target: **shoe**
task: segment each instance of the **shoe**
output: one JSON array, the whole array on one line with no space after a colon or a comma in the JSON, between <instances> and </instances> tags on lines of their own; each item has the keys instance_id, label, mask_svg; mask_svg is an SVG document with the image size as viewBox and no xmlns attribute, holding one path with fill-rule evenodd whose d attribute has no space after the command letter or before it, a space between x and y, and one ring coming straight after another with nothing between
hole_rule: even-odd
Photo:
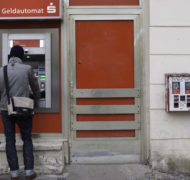
<instances>
[{"instance_id":1,"label":"shoe","mask_svg":"<svg viewBox=\"0 0 190 180\"><path fill-rule=\"evenodd\" d=\"M11 177L11 180L19 180L19 177Z\"/></svg>"},{"instance_id":2,"label":"shoe","mask_svg":"<svg viewBox=\"0 0 190 180\"><path fill-rule=\"evenodd\" d=\"M26 180L32 180L37 177L37 174L35 172L30 176L26 176Z\"/></svg>"}]
</instances>

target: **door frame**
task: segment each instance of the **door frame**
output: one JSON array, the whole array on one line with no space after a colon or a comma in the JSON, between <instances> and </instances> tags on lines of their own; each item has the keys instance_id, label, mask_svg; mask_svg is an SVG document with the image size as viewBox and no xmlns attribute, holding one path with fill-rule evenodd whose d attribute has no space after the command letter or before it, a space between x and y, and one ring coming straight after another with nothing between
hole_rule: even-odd
<instances>
[{"instance_id":1,"label":"door frame","mask_svg":"<svg viewBox=\"0 0 190 180\"><path fill-rule=\"evenodd\" d=\"M105 7L99 6L76 6L78 7L69 6L69 0L64 0L64 20L62 23L61 34L63 44L62 63L62 68L65 72L62 72L62 81L66 88L62 88L62 99L63 107L62 105L63 116L65 120L63 122L64 132L63 130L64 136L68 141L67 152L66 161L70 163L70 151L72 144L71 125L71 108L72 94L71 90L73 87L73 83L71 74L70 70L73 68L72 63L73 59L71 51L72 49L73 43L71 39L72 35L71 29L72 25L71 21L73 16L77 17L78 16L85 17L89 16L92 18L96 16L97 18L100 15L104 17L106 16L112 17L118 21L117 17L125 16L124 20L128 17L138 17L138 26L137 24L138 35L135 51L139 51L141 53L137 55L140 60L140 65L139 65L141 73L141 93L140 91L141 97L140 103L141 105L140 109L141 111L140 119L141 117L141 134L140 132L141 140L141 147L142 151L141 156L141 161L144 162L149 159L149 130L149 115L148 111L149 99L149 90L147 85L149 77L149 64L147 56L148 52L148 13L148 3L140 1L140 6L103 6Z\"/></svg>"},{"instance_id":2,"label":"door frame","mask_svg":"<svg viewBox=\"0 0 190 180\"><path fill-rule=\"evenodd\" d=\"M132 140L136 140L139 144L141 150L141 144L142 140L140 140L141 135L140 132L140 120L141 118L139 113L140 109L140 88L141 84L140 80L141 68L140 61L142 56L141 51L142 38L141 27L141 18L142 18L141 14L114 15L103 15L99 14L91 15L78 15L72 14L69 18L69 25L70 29L69 38L69 50L70 73L70 80L71 90L70 88L71 96L71 106L70 137L70 153L72 156L72 149L79 149L86 145L88 146L89 142L93 141L94 144L102 142L106 142L109 138L101 138L101 140L97 138L85 138L85 140L80 138L76 138L76 131L77 127L81 127L76 121L77 108L80 107L75 106L76 102L76 96L81 97L81 93L88 93L92 94L94 90L86 91L87 92L76 91L76 50L75 27L75 22L78 20L119 20L133 20L134 26L134 58L135 86L136 96L135 101L136 109L134 110L139 111L135 115L136 122L134 123L136 128L136 137L130 139L128 143L133 144ZM142 149L140 155L124 156L112 158L104 158L100 157L95 159L86 157L78 158L77 157L71 158L71 162L76 163L93 163L118 162L116 163L125 162L141 162L142 156ZM115 140L115 145L117 146L119 142L122 144L129 138L112 138L113 141ZM113 97L118 97L121 92L122 91L118 91L111 92L117 95ZM132 92L133 93L126 97L134 97L134 92ZM124 148L128 148L124 146L121 146L119 151L124 152L120 149ZM124 124L123 122L118 129L122 127ZM90 124L86 123L89 128ZM127 94L130 91L126 91ZM117 108L115 105L113 108ZM79 109L80 112L83 109ZM134 148L136 145L134 142ZM101 94L103 92L100 90ZM112 141L111 144L114 144Z\"/></svg>"}]
</instances>

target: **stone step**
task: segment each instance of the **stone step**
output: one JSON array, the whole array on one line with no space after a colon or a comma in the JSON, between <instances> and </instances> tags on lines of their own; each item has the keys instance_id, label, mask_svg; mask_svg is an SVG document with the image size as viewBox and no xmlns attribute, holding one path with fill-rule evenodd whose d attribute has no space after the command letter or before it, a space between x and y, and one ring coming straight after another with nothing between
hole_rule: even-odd
<instances>
[{"instance_id":1,"label":"stone step","mask_svg":"<svg viewBox=\"0 0 190 180\"><path fill-rule=\"evenodd\" d=\"M66 151L64 147L65 141L59 141L61 140L55 141L45 141L44 142L40 141L33 141L34 150L35 166L35 170L37 173L44 174L61 174L63 171L65 163L65 151ZM5 174L9 172L9 168L7 162L5 150L5 144L3 141L0 145L0 174ZM23 144L21 140L16 143L17 153L18 151L19 165L21 173L24 171L22 148Z\"/></svg>"}]
</instances>

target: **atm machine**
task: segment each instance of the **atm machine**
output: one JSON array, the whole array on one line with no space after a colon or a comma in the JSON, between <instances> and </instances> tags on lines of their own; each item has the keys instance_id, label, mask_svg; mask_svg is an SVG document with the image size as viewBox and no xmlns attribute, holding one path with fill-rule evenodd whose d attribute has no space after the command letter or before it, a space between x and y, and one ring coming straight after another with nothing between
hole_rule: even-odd
<instances>
[{"instance_id":1,"label":"atm machine","mask_svg":"<svg viewBox=\"0 0 190 180\"><path fill-rule=\"evenodd\" d=\"M51 100L52 95L51 94L51 41L51 33L33 34L19 34L7 33L3 33L2 36L2 45L3 43L2 52L2 65L6 65L8 62L10 50L14 45L21 45L24 49L25 54L24 56L23 63L31 65L33 69L35 76L38 80L41 96L39 104L39 107L43 109L44 108L48 108L50 109L52 105Z\"/></svg>"}]
</instances>

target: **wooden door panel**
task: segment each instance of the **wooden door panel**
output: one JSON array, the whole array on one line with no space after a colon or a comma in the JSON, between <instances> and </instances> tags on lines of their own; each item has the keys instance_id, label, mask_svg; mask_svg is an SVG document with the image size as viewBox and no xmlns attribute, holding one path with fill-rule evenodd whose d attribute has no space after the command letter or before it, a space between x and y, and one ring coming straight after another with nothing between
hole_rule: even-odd
<instances>
[{"instance_id":1,"label":"wooden door panel","mask_svg":"<svg viewBox=\"0 0 190 180\"><path fill-rule=\"evenodd\" d=\"M119 21L110 20L108 21L76 21L76 89L113 89L130 88L134 88L134 48L133 21ZM134 105L135 101L134 98L79 98L75 101L77 105ZM76 119L78 122L83 121L134 121L135 117L135 114L109 115L106 114L102 115L92 115L94 114L86 115L81 114L76 116ZM113 131L77 131L75 135L78 137L135 137L135 130Z\"/></svg>"},{"instance_id":2,"label":"wooden door panel","mask_svg":"<svg viewBox=\"0 0 190 180\"><path fill-rule=\"evenodd\" d=\"M90 89L123 88L134 88L134 56L133 25L133 21L76 21L76 54L77 66L76 70L77 86L78 89Z\"/></svg>"}]
</instances>

